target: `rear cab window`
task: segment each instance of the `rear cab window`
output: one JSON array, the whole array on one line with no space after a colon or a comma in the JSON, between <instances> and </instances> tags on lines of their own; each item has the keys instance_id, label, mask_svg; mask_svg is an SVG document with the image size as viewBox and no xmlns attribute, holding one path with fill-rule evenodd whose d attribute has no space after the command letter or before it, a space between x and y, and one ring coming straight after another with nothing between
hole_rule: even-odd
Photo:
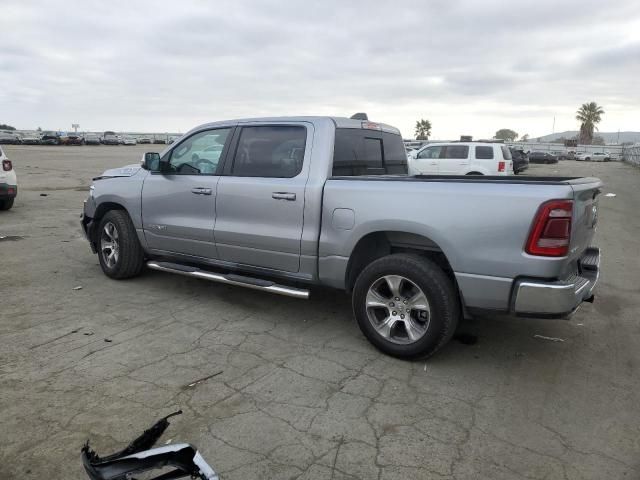
<instances>
[{"instance_id":1,"label":"rear cab window","mask_svg":"<svg viewBox=\"0 0 640 480\"><path fill-rule=\"evenodd\" d=\"M397 134L376 130L352 128L336 128L334 150L332 176L341 176L382 175L407 174L407 159L405 147L401 136Z\"/></svg>"},{"instance_id":2,"label":"rear cab window","mask_svg":"<svg viewBox=\"0 0 640 480\"><path fill-rule=\"evenodd\" d=\"M508 147L503 145L500 147L501 149L504 160L512 160L512 156L510 151Z\"/></svg>"}]
</instances>

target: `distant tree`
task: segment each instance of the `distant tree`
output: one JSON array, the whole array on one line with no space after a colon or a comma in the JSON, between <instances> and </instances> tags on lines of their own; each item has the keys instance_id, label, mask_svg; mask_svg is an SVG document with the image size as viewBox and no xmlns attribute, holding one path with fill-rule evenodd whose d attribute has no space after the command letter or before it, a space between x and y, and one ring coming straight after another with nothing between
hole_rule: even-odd
<instances>
[{"instance_id":1,"label":"distant tree","mask_svg":"<svg viewBox=\"0 0 640 480\"><path fill-rule=\"evenodd\" d=\"M529 139L529 135L527 134L525 134L521 136L520 141L523 142L527 142Z\"/></svg>"},{"instance_id":2,"label":"distant tree","mask_svg":"<svg viewBox=\"0 0 640 480\"><path fill-rule=\"evenodd\" d=\"M595 102L583 103L576 113L576 119L580 122L579 143L584 144L591 144L593 140L594 130L597 130L597 125L601 120L601 116L606 112Z\"/></svg>"},{"instance_id":3,"label":"distant tree","mask_svg":"<svg viewBox=\"0 0 640 480\"><path fill-rule=\"evenodd\" d=\"M37 132L42 132L42 128L40 127L38 127L37 130Z\"/></svg>"},{"instance_id":4,"label":"distant tree","mask_svg":"<svg viewBox=\"0 0 640 480\"><path fill-rule=\"evenodd\" d=\"M592 144L595 145L605 145L605 141L603 137L598 135L596 135L593 137Z\"/></svg>"},{"instance_id":5,"label":"distant tree","mask_svg":"<svg viewBox=\"0 0 640 480\"><path fill-rule=\"evenodd\" d=\"M417 120L415 130L415 135L417 140L428 140L429 136L431 135L431 131L432 127L431 122L428 120L422 119L418 121Z\"/></svg>"},{"instance_id":6,"label":"distant tree","mask_svg":"<svg viewBox=\"0 0 640 480\"><path fill-rule=\"evenodd\" d=\"M0 129L5 130L9 130L13 131L16 130L15 127L5 124L0 124Z\"/></svg>"},{"instance_id":7,"label":"distant tree","mask_svg":"<svg viewBox=\"0 0 640 480\"><path fill-rule=\"evenodd\" d=\"M496 139L500 139L505 141L512 142L518 137L518 133L510 129L501 129L496 132L496 133L494 137Z\"/></svg>"}]
</instances>

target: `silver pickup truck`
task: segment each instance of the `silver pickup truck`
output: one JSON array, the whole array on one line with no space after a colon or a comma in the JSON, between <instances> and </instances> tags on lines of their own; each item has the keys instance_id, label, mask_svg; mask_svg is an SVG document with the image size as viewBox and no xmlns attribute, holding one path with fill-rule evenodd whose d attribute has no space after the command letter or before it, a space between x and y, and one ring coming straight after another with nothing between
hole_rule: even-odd
<instances>
[{"instance_id":1,"label":"silver pickup truck","mask_svg":"<svg viewBox=\"0 0 640 480\"><path fill-rule=\"evenodd\" d=\"M407 358L431 356L451 338L460 317L487 314L561 319L574 312L583 301L591 301L599 273L599 250L590 245L597 223L597 205L601 184L597 178L452 176L407 176L407 159L400 132L391 126L358 119L323 117L291 117L224 121L197 126L161 153L146 153L141 164L109 170L95 179L82 214L82 226L106 276L117 279L131 278L147 268L306 299L311 285L321 285L350 292L354 315L363 333L376 347L391 355Z\"/></svg>"}]
</instances>

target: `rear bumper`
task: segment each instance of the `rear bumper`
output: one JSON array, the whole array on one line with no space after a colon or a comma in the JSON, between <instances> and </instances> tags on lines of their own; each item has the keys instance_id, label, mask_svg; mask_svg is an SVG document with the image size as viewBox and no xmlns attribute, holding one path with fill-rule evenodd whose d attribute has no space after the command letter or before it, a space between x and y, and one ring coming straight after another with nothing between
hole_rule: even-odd
<instances>
[{"instance_id":1,"label":"rear bumper","mask_svg":"<svg viewBox=\"0 0 640 480\"><path fill-rule=\"evenodd\" d=\"M1 183L0 184L0 199L2 200L16 198L18 189L17 185L12 185Z\"/></svg>"},{"instance_id":2,"label":"rear bumper","mask_svg":"<svg viewBox=\"0 0 640 480\"><path fill-rule=\"evenodd\" d=\"M593 301L593 293L600 275L600 249L592 247L586 250L579 263L579 271L567 279L550 282L526 279L518 280L514 287L514 311L518 316L560 318L566 317L573 313L584 301Z\"/></svg>"}]
</instances>

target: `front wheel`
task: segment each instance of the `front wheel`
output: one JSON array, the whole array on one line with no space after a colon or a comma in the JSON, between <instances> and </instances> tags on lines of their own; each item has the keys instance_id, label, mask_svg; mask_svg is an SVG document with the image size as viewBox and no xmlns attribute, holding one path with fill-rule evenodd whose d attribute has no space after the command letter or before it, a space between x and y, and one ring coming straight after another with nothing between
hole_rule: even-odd
<instances>
[{"instance_id":1,"label":"front wheel","mask_svg":"<svg viewBox=\"0 0 640 480\"><path fill-rule=\"evenodd\" d=\"M372 344L385 353L400 358L425 358L434 354L451 339L455 331L460 314L459 302L453 283L441 269L431 260L417 255L407 254L394 254L376 260L364 269L356 281L352 298L353 310L360 329Z\"/></svg>"},{"instance_id":2,"label":"front wheel","mask_svg":"<svg viewBox=\"0 0 640 480\"><path fill-rule=\"evenodd\" d=\"M97 242L99 259L102 270L108 276L115 279L124 279L134 277L141 272L144 262L144 253L140 244L134 227L128 214L122 210L111 210L105 214L99 225Z\"/></svg>"}]
</instances>

